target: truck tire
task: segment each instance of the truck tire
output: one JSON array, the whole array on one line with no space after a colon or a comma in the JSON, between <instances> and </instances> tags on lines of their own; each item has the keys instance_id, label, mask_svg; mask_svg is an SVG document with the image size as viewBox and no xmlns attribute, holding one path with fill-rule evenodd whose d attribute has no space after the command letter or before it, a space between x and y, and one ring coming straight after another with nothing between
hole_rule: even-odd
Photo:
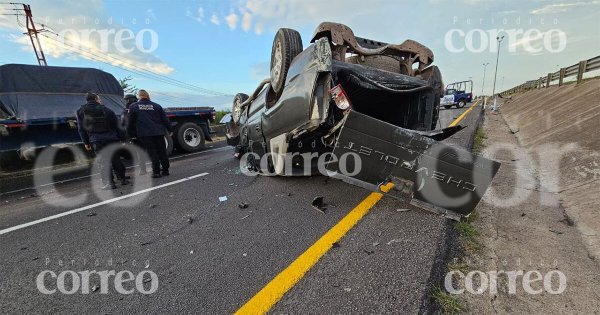
<instances>
[{"instance_id":1,"label":"truck tire","mask_svg":"<svg viewBox=\"0 0 600 315\"><path fill-rule=\"evenodd\" d=\"M232 106L232 119L235 124L239 123L242 112L241 104L246 101L249 97L249 96L243 93L239 93L235 95Z\"/></svg>"},{"instance_id":2,"label":"truck tire","mask_svg":"<svg viewBox=\"0 0 600 315\"><path fill-rule=\"evenodd\" d=\"M466 106L466 102L467 103L465 99L463 99L459 100L456 104L457 109L458 108L462 108Z\"/></svg>"},{"instance_id":3,"label":"truck tire","mask_svg":"<svg viewBox=\"0 0 600 315\"><path fill-rule=\"evenodd\" d=\"M172 154L173 150L173 140L171 136L168 133L164 135L164 137L165 143L167 156L169 156Z\"/></svg>"},{"instance_id":4,"label":"truck tire","mask_svg":"<svg viewBox=\"0 0 600 315\"><path fill-rule=\"evenodd\" d=\"M434 103L432 111L432 120L430 130L435 130L438 124L439 120L439 114L441 99L443 95L443 84L441 72L437 66L431 66L429 78L427 80L429 86L433 88L434 94Z\"/></svg>"},{"instance_id":5,"label":"truck tire","mask_svg":"<svg viewBox=\"0 0 600 315\"><path fill-rule=\"evenodd\" d=\"M285 84L287 73L292 62L297 55L302 52L303 48L302 40L299 32L295 30L287 28L280 28L276 34L273 44L272 49L270 68L271 86L278 96L282 92Z\"/></svg>"},{"instance_id":6,"label":"truck tire","mask_svg":"<svg viewBox=\"0 0 600 315\"><path fill-rule=\"evenodd\" d=\"M196 152L205 148L205 136L203 131L201 127L196 124L192 122L187 122L178 126L175 131L174 135L178 149L190 153Z\"/></svg>"}]
</instances>

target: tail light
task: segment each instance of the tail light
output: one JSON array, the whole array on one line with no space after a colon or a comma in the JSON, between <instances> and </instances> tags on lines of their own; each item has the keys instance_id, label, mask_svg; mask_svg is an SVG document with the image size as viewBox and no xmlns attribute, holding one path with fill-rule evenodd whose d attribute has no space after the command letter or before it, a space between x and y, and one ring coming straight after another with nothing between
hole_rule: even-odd
<instances>
[{"instance_id":1,"label":"tail light","mask_svg":"<svg viewBox=\"0 0 600 315\"><path fill-rule=\"evenodd\" d=\"M212 112L212 116L211 114L212 119L210 120L215 121L216 119L216 112Z\"/></svg>"},{"instance_id":2,"label":"tail light","mask_svg":"<svg viewBox=\"0 0 600 315\"><path fill-rule=\"evenodd\" d=\"M350 108L351 104L349 99L346 93L340 84L337 85L330 90L332 97L335 102L337 107L342 110L346 110Z\"/></svg>"}]
</instances>

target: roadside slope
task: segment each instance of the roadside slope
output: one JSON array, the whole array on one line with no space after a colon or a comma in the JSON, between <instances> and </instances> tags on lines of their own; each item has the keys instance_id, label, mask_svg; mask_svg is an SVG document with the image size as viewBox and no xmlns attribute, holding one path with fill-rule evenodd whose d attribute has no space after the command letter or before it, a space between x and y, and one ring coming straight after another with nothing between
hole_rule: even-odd
<instances>
[{"instance_id":1,"label":"roadside slope","mask_svg":"<svg viewBox=\"0 0 600 315\"><path fill-rule=\"evenodd\" d=\"M591 256L600 259L600 200L600 79L594 79L579 85L571 84L561 87L553 86L514 95L513 99L505 102L501 110L502 115L521 145L540 156L560 156L559 172L556 172L556 165L540 163L540 172L547 178L543 190L560 193L561 203L566 209L567 215L572 218L583 237Z\"/></svg>"}]
</instances>

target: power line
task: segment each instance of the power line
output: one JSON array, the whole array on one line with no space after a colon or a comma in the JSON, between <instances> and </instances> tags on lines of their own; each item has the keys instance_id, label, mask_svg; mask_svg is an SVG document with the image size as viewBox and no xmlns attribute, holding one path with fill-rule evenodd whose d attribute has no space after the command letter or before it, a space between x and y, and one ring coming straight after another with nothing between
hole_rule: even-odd
<instances>
[{"instance_id":1,"label":"power line","mask_svg":"<svg viewBox=\"0 0 600 315\"><path fill-rule=\"evenodd\" d=\"M105 55L99 55L91 51L85 50L73 45L67 44L64 40L71 42L71 40L63 36L63 42L40 33L40 35L59 43L66 47L69 47L72 51L76 51L86 56L92 60L104 63L113 67L119 68L123 70L143 76L149 79L158 81L162 83L169 84L177 87L194 91L202 94L216 96L233 96L230 94L225 93L204 88L175 79L132 64L107 54ZM0 2L0 5L12 5L16 8L10 10L17 11L25 11L16 6L22 3ZM46 29L47 28L53 29L52 28L43 24L35 22L36 24L40 24L42 28L40 32L44 31L52 33L57 36L60 36L55 31ZM1 15L13 15L17 16L17 22L21 27L25 27L20 21L19 16L26 16L20 12L15 14L0 14ZM107 58L109 59L107 63Z\"/></svg>"},{"instance_id":2,"label":"power line","mask_svg":"<svg viewBox=\"0 0 600 315\"><path fill-rule=\"evenodd\" d=\"M93 60L115 67L122 69L131 73L140 75L150 79L159 81L164 83L171 84L170 82L166 82L159 79L150 77L143 73L134 70L128 69L114 65L104 60L98 59L100 56L91 52L84 50L66 44L64 45L74 50L78 50L82 54ZM182 106L189 105L194 103L194 101L189 101L184 98L170 95L164 93L156 92L152 92L152 94L157 94L162 96L157 97L164 99L168 102L178 106ZM43 35L42 35L52 40L57 41L56 39Z\"/></svg>"},{"instance_id":3,"label":"power line","mask_svg":"<svg viewBox=\"0 0 600 315\"><path fill-rule=\"evenodd\" d=\"M168 80L168 76L164 78L150 71L129 64L123 61L109 55L99 55L93 52L86 50L80 48L58 40L54 38L42 34L42 36L54 41L62 44L66 47L72 50L80 53L95 61L101 62L113 67L116 67L129 72L137 74L141 76L167 84L205 94L216 96L231 96L226 94L210 94L204 91L205 89L198 90L198 89L190 87L186 85L180 84L176 81L172 81ZM119 66L118 64L131 65L131 68L127 68ZM111 60L106 60L106 58L110 58L114 62L119 63L115 65L109 61Z\"/></svg>"},{"instance_id":4,"label":"power line","mask_svg":"<svg viewBox=\"0 0 600 315\"><path fill-rule=\"evenodd\" d=\"M171 81L178 86L184 88L196 90L198 92L205 94L217 96L233 96L230 94L224 93L207 89L172 78L140 67L114 57L109 55L104 55L100 58L109 58L123 65L128 68L134 69L138 71L144 72L157 78L159 78L167 81ZM74 48L83 51L87 51L73 45L69 45ZM68 44L55 39L52 39L64 45L68 45ZM73 43L70 39L63 37L63 39ZM56 32L48 31L58 36L59 36ZM51 37L45 36L49 39Z\"/></svg>"}]
</instances>

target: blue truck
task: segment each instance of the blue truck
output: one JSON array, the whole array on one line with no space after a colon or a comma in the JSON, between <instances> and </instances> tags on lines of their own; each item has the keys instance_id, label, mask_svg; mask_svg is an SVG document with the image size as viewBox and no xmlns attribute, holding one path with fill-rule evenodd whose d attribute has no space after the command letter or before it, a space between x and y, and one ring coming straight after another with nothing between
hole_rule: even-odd
<instances>
[{"instance_id":1,"label":"blue truck","mask_svg":"<svg viewBox=\"0 0 600 315\"><path fill-rule=\"evenodd\" d=\"M117 79L109 73L93 68L58 67L15 64L0 65L0 155L17 155L22 159L33 159L37 150L50 146L61 147L82 144L77 129L76 110L85 103L85 94L89 91L99 94L104 104L120 116L125 109L123 89ZM165 143L168 153L172 153L174 148L184 152L195 152L203 149L206 141L211 141L210 123L215 121L216 111L211 107L184 107L172 108L164 107L173 127L173 138L165 134Z\"/></svg>"},{"instance_id":2,"label":"blue truck","mask_svg":"<svg viewBox=\"0 0 600 315\"><path fill-rule=\"evenodd\" d=\"M447 85L446 87L444 96L440 99L440 105L447 109L452 108L450 107L455 106L458 108L463 108L467 103L471 102L473 97L472 90L473 82L470 80L466 81L461 81L452 83Z\"/></svg>"}]
</instances>

